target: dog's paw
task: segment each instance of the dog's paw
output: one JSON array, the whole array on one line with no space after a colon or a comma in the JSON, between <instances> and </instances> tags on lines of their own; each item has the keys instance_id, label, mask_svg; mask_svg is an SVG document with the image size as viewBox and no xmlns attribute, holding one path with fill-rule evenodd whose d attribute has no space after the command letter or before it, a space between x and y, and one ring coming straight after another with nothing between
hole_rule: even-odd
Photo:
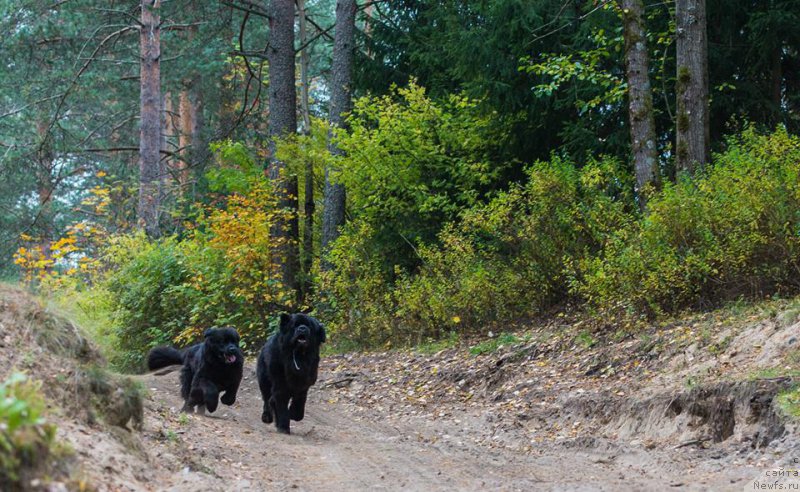
<instances>
[{"instance_id":1,"label":"dog's paw","mask_svg":"<svg viewBox=\"0 0 800 492\"><path fill-rule=\"evenodd\" d=\"M236 399L236 394L231 392L226 392L220 399L221 403L222 403L229 406L234 404Z\"/></svg>"},{"instance_id":2,"label":"dog's paw","mask_svg":"<svg viewBox=\"0 0 800 492\"><path fill-rule=\"evenodd\" d=\"M277 432L282 434L286 434L288 435L290 434L290 430L288 427L284 428L280 427L277 427Z\"/></svg>"},{"instance_id":3,"label":"dog's paw","mask_svg":"<svg viewBox=\"0 0 800 492\"><path fill-rule=\"evenodd\" d=\"M290 406L289 411L290 419L295 421L299 421L303 420L304 416L304 410L302 409Z\"/></svg>"},{"instance_id":4,"label":"dog's paw","mask_svg":"<svg viewBox=\"0 0 800 492\"><path fill-rule=\"evenodd\" d=\"M262 422L268 424L272 423L273 421L273 417L271 412L269 411L263 411L261 417Z\"/></svg>"}]
</instances>

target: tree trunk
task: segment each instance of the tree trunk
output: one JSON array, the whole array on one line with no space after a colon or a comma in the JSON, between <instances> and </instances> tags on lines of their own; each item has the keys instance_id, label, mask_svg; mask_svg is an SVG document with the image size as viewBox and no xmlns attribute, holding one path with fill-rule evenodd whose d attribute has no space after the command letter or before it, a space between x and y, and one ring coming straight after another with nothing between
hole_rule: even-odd
<instances>
[{"instance_id":1,"label":"tree trunk","mask_svg":"<svg viewBox=\"0 0 800 492\"><path fill-rule=\"evenodd\" d=\"M371 47L371 42L370 37L372 29L374 6L375 8L374 2L368 2L364 8L364 15L363 36L367 39L366 48L366 57L372 59L373 57L370 47Z\"/></svg>"},{"instance_id":2,"label":"tree trunk","mask_svg":"<svg viewBox=\"0 0 800 492\"><path fill-rule=\"evenodd\" d=\"M285 164L276 158L276 140L292 134L297 131L296 116L295 66L294 37L294 0L271 0L269 18L270 29L268 58L269 68L269 145L270 157L268 172L270 179L279 184L279 207L291 212L291 217L276 224L273 230L274 235L285 239L281 246L279 254L283 262L281 269L283 284L293 290L297 290L297 274L299 270L298 237L298 185L296 177L285 175Z\"/></svg>"},{"instance_id":3,"label":"tree trunk","mask_svg":"<svg viewBox=\"0 0 800 492\"><path fill-rule=\"evenodd\" d=\"M180 150L179 171L179 181L183 193L190 180L189 170L192 160L193 154L192 150L195 143L197 128L196 108L192 101L189 87L183 87L180 92L179 97L180 129L178 146Z\"/></svg>"},{"instance_id":4,"label":"tree trunk","mask_svg":"<svg viewBox=\"0 0 800 492\"><path fill-rule=\"evenodd\" d=\"M646 205L648 184L657 189L660 181L657 156L655 127L651 85L649 75L649 58L646 39L646 31L643 19L643 0L621 0L625 45L625 60L628 85L628 102L632 155L634 166L640 207L644 209Z\"/></svg>"},{"instance_id":5,"label":"tree trunk","mask_svg":"<svg viewBox=\"0 0 800 492\"><path fill-rule=\"evenodd\" d=\"M352 85L352 71L354 52L354 43L356 4L356 0L338 0L336 8L336 22L333 53L330 110L330 119L331 133L335 127L345 128L344 114L350 111L351 107ZM326 166L325 173L324 202L322 232L322 249L324 254L340 234L340 229L345 221L345 192L344 185L332 182L331 171L335 171ZM332 155L341 155L341 152L330 139L328 148ZM329 265L323 260L322 265L324 269L328 269Z\"/></svg>"},{"instance_id":6,"label":"tree trunk","mask_svg":"<svg viewBox=\"0 0 800 492\"><path fill-rule=\"evenodd\" d=\"M172 93L168 91L164 94L163 101L163 109L164 133L162 139L162 150L171 152L175 150L176 137L179 138L179 127L176 123L176 111L174 105ZM166 168L172 171L181 164L171 155L164 159L166 164Z\"/></svg>"},{"instance_id":7,"label":"tree trunk","mask_svg":"<svg viewBox=\"0 0 800 492\"><path fill-rule=\"evenodd\" d=\"M218 83L218 92L217 96L219 101L216 127L212 138L217 139L226 139L233 133L237 118L236 105L238 101L238 95L235 90L235 74L236 66L232 64L226 63L224 67ZM230 22L226 22L222 27L219 34L219 38L230 44L237 41L238 37L238 31L234 32ZM231 16L234 8L230 6L220 6L220 15Z\"/></svg>"},{"instance_id":8,"label":"tree trunk","mask_svg":"<svg viewBox=\"0 0 800 492\"><path fill-rule=\"evenodd\" d=\"M313 286L311 275L313 264L313 228L315 207L314 194L314 168L312 159L308 159L305 164L304 181L304 209L303 232L303 256L301 265L303 274L303 282L301 288L301 304L309 298ZM309 102L309 60L307 42L307 34L305 0L297 0L300 38L300 43L303 47L301 51L301 96L302 132L305 136L311 134L311 126Z\"/></svg>"},{"instance_id":9,"label":"tree trunk","mask_svg":"<svg viewBox=\"0 0 800 492\"><path fill-rule=\"evenodd\" d=\"M192 68L186 72L185 77L182 81L178 101L179 125L178 139L179 159L177 159L178 167L178 179L182 196L187 197L192 184L191 169L195 168L206 158L203 154L205 147L200 140L200 128L202 124L201 92L200 87L201 76L198 70ZM190 26L186 31L187 42L191 43L195 38L197 31L197 26Z\"/></svg>"},{"instance_id":10,"label":"tree trunk","mask_svg":"<svg viewBox=\"0 0 800 492\"><path fill-rule=\"evenodd\" d=\"M49 125L46 120L40 120L37 124L37 132L39 139L39 145L36 153L37 167L36 172L39 210L37 214L38 230L38 241L42 256L47 259L52 259L51 243L54 238L53 228L52 203L54 187L53 178L53 166L55 159L54 153L48 137Z\"/></svg>"},{"instance_id":11,"label":"tree trunk","mask_svg":"<svg viewBox=\"0 0 800 492\"><path fill-rule=\"evenodd\" d=\"M772 50L771 60L770 81L770 88L771 98L775 106L774 112L768 116L770 117L779 116L773 120L779 120L782 107L782 83L783 79L782 66L782 47L780 44Z\"/></svg>"},{"instance_id":12,"label":"tree trunk","mask_svg":"<svg viewBox=\"0 0 800 492\"><path fill-rule=\"evenodd\" d=\"M143 228L148 236L155 238L160 235L159 220L160 198L159 187L160 177L161 116L160 59L160 19L155 10L158 6L158 1L154 3L148 0L142 0L141 6L140 49L141 58L140 73L140 146L139 159L140 181L137 212L139 226Z\"/></svg>"},{"instance_id":13,"label":"tree trunk","mask_svg":"<svg viewBox=\"0 0 800 492\"><path fill-rule=\"evenodd\" d=\"M676 167L678 171L692 173L695 169L703 167L710 157L709 107L708 88L708 62L705 0L676 0L676 37L677 78Z\"/></svg>"}]
</instances>

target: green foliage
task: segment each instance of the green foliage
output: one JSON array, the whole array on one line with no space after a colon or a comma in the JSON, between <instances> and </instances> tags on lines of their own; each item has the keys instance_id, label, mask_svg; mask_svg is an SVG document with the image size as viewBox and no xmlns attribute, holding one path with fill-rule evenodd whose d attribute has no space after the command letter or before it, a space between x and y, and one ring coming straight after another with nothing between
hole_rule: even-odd
<instances>
[{"instance_id":1,"label":"green foliage","mask_svg":"<svg viewBox=\"0 0 800 492\"><path fill-rule=\"evenodd\" d=\"M345 154L333 163L335 180L345 185L350 209L358 213L358 218L371 226L374 240L390 262L384 266L389 271L395 263L406 267L418 264L414 249L416 243L432 243L444 224L455 219L461 210L475 205L484 193L494 186L501 169L486 157L493 149L503 144L504 136L492 129L490 117L480 115L476 110L476 102L461 96L452 96L443 101L435 101L427 97L423 88L412 82L407 88L396 88L387 96L361 98L355 101L348 130L336 133L336 143Z\"/></svg>"},{"instance_id":2,"label":"green foliage","mask_svg":"<svg viewBox=\"0 0 800 492\"><path fill-rule=\"evenodd\" d=\"M10 487L19 486L25 472L37 467L46 462L55 442L56 427L46 422L44 415L46 405L41 395L41 383L27 379L23 374L15 373L0 384L0 481Z\"/></svg>"},{"instance_id":3,"label":"green foliage","mask_svg":"<svg viewBox=\"0 0 800 492\"><path fill-rule=\"evenodd\" d=\"M512 333L502 333L496 337L486 340L471 347L469 351L473 355L484 355L496 352L498 350L502 347L506 347L518 343L522 340Z\"/></svg>"},{"instance_id":4,"label":"green foliage","mask_svg":"<svg viewBox=\"0 0 800 492\"><path fill-rule=\"evenodd\" d=\"M460 338L457 331L452 331L445 337L437 340L437 339L430 338L424 342L415 346L415 351L424 354L432 354L455 347L459 344Z\"/></svg>"},{"instance_id":5,"label":"green foliage","mask_svg":"<svg viewBox=\"0 0 800 492\"><path fill-rule=\"evenodd\" d=\"M242 142L225 141L212 143L210 147L219 165L210 169L206 174L209 189L213 192L220 193L244 193L248 190L250 182L264 172L256 164L253 156L248 148Z\"/></svg>"},{"instance_id":6,"label":"green foliage","mask_svg":"<svg viewBox=\"0 0 800 492\"><path fill-rule=\"evenodd\" d=\"M535 95L550 97L557 90L577 82L594 87L596 91L582 91L573 103L581 115L591 110L596 110L602 105L620 105L627 91L627 83L623 78L624 73L607 70L620 57L623 41L621 34L609 40L604 29L599 29L591 35L594 46L590 49L566 54L553 53L544 55L544 59L536 64L530 57L523 58L521 70L544 77L545 82L534 87Z\"/></svg>"},{"instance_id":7,"label":"green foliage","mask_svg":"<svg viewBox=\"0 0 800 492\"><path fill-rule=\"evenodd\" d=\"M130 249L123 252L131 257L130 261L122 263L120 269L112 273L108 283L108 289L114 295L115 309L114 326L119 352L114 362L117 366L127 369L142 368L147 349L160 344L167 344L188 325L190 313L184 300L172 294L175 287L189 281L190 273L184 266L177 242L171 238L156 242L150 242L141 234L123 241Z\"/></svg>"},{"instance_id":8,"label":"green foliage","mask_svg":"<svg viewBox=\"0 0 800 492\"><path fill-rule=\"evenodd\" d=\"M393 340L408 343L440 338L451 332L484 329L488 325L510 321L540 311L565 297L572 265L589 252L597 252L616 231L636 219L631 179L614 159L592 160L579 169L570 161L555 156L550 162L539 162L529 168L527 182L497 195L493 200L465 211L458 222L448 225L439 235L439 244L420 244L415 251L422 263L413 273L396 268L394 284L382 273L380 252L370 240L375 231L362 221L351 223L334 247L330 258L335 268L327 277L333 312L329 320L332 327L364 344L378 344Z\"/></svg>"},{"instance_id":9,"label":"green foliage","mask_svg":"<svg viewBox=\"0 0 800 492\"><path fill-rule=\"evenodd\" d=\"M477 205L494 184L500 169L485 157L497 146L502 145L503 137L490 127L489 119L476 113L476 102L463 97L452 97L443 102L436 102L426 96L424 89L412 83L406 88L396 88L390 96L359 98L349 119L349 130L337 132L336 143L345 154L333 161L333 178L345 185L348 195L348 205L354 216L327 257L334 267L321 278L321 290L324 294L321 314L341 336L341 340L362 344L380 344L399 339L423 340L429 333L415 331L416 326L398 327L395 312L394 283L424 262L426 251L435 251L443 226L457 218L460 211Z\"/></svg>"},{"instance_id":10,"label":"green foliage","mask_svg":"<svg viewBox=\"0 0 800 492\"><path fill-rule=\"evenodd\" d=\"M800 387L795 387L794 389L785 391L778 395L776 400L779 408L781 409L784 414L796 419L800 420Z\"/></svg>"},{"instance_id":11,"label":"green foliage","mask_svg":"<svg viewBox=\"0 0 800 492\"><path fill-rule=\"evenodd\" d=\"M644 220L619 230L604 250L581 261L572 287L597 307L608 312L643 314L653 315L689 307L705 307L742 296L752 297L774 292L796 292L800 286L800 212L800 139L780 130L764 137L749 129L739 138L730 140L728 151L715 156L715 164L692 180L685 176L674 184L669 184L648 203L649 211Z\"/></svg>"},{"instance_id":12,"label":"green foliage","mask_svg":"<svg viewBox=\"0 0 800 492\"><path fill-rule=\"evenodd\" d=\"M543 98L534 94L534 87L543 83L543 78L519 69L520 61L534 53L551 53L564 54L590 48L591 32L604 28L609 32L619 24L615 16L593 2L577 2L568 5L559 0L461 0L457 2L443 2L439 0L416 0L412 2L394 2L380 8L393 22L374 24L365 40L369 50L356 61L356 87L379 95L387 91L387 81L405 85L409 77L416 77L437 99L457 92L481 100L480 109L508 134L508 143L498 154L498 162L531 162L535 159L545 159L553 150L567 148L576 155L584 155L588 152L623 154L627 129L620 123L625 114L615 111L599 117L581 118L575 110L573 94L581 91L583 100L588 100L587 89L598 93L586 83L572 82L563 92L568 101L562 103L559 97ZM622 73L621 55L602 67L608 73ZM510 179L519 179L522 165L513 167ZM573 137L581 133L580 141Z\"/></svg>"},{"instance_id":13,"label":"green foliage","mask_svg":"<svg viewBox=\"0 0 800 492\"><path fill-rule=\"evenodd\" d=\"M75 277L63 278L57 290L51 291L47 297L48 306L63 314L76 325L81 327L86 333L89 339L100 348L101 353L108 355L113 354L118 344L113 323L115 304L113 296L103 283L97 283L88 289L81 278Z\"/></svg>"},{"instance_id":14,"label":"green foliage","mask_svg":"<svg viewBox=\"0 0 800 492\"><path fill-rule=\"evenodd\" d=\"M593 336L589 332L584 330L579 333L575 338L575 341L585 348L590 348L595 345L596 341Z\"/></svg>"},{"instance_id":15,"label":"green foliage","mask_svg":"<svg viewBox=\"0 0 800 492\"><path fill-rule=\"evenodd\" d=\"M353 221L346 225L340 237L334 243L327 257L334 268L321 274L321 285L324 297L320 313L327 324L332 339L338 344L365 346L382 344L392 339L394 328L391 318L387 314L392 312L393 306L392 290L382 266L383 260L372 239L375 233L373 228L364 221Z\"/></svg>"},{"instance_id":16,"label":"green foliage","mask_svg":"<svg viewBox=\"0 0 800 492\"><path fill-rule=\"evenodd\" d=\"M526 316L540 311L565 297L572 265L589 252L598 251L615 231L636 219L630 178L615 160L590 161L580 170L570 161L555 157L549 162L539 162L529 168L527 182L499 195L489 203L465 212L459 225L447 228L441 235L442 248L422 247L420 253L423 263L416 275L404 275L395 292L397 325L411 334L439 335L449 329L472 330Z\"/></svg>"},{"instance_id":17,"label":"green foliage","mask_svg":"<svg viewBox=\"0 0 800 492\"><path fill-rule=\"evenodd\" d=\"M184 342L199 336L203 329L213 325L233 325L241 332L243 348L255 350L268 334L269 320L274 313L292 304L292 293L281 282L280 266L287 260L279 255L284 238L272 236L271 231L280 220L285 223L290 212L278 209L275 185L261 176L250 181L248 193L228 196L226 207L207 211L199 220L190 237L181 242L182 259L190 274L189 280L172 291L188 300L190 318L181 335Z\"/></svg>"},{"instance_id":18,"label":"green foliage","mask_svg":"<svg viewBox=\"0 0 800 492\"><path fill-rule=\"evenodd\" d=\"M330 153L328 149L328 123L324 119L312 117L310 133L306 134L291 135L277 142L276 155L278 159L285 163L289 173L298 176L300 183L304 175L307 165L310 161L314 173L313 177L318 191L321 192L324 184L324 166L330 158ZM299 197L301 204L304 197L301 193ZM303 193L302 186L299 191Z\"/></svg>"},{"instance_id":19,"label":"green foliage","mask_svg":"<svg viewBox=\"0 0 800 492\"><path fill-rule=\"evenodd\" d=\"M116 346L116 365L128 370L141 370L147 350L157 345L175 343L183 345L197 340L205 329L212 326L232 325L240 331L243 349L255 350L268 336L270 316L289 305L290 292L281 284L279 266L282 260L277 253L280 240L270 236L270 228L284 212L277 209L274 188L262 177L247 180L247 194L229 196L225 208L213 208L201 213L196 225L184 239L168 238L152 242L142 234L114 237L103 254L112 270L101 286L110 292L114 308L113 333Z\"/></svg>"}]
</instances>

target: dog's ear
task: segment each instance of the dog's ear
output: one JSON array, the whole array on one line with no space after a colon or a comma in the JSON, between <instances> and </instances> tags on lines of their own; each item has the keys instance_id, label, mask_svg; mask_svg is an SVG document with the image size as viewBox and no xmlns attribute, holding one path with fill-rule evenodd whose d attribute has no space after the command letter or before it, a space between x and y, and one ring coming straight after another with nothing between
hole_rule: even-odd
<instances>
[{"instance_id":1,"label":"dog's ear","mask_svg":"<svg viewBox=\"0 0 800 492\"><path fill-rule=\"evenodd\" d=\"M214 328L208 328L204 333L204 338L206 339L212 335L214 331Z\"/></svg>"},{"instance_id":2,"label":"dog's ear","mask_svg":"<svg viewBox=\"0 0 800 492\"><path fill-rule=\"evenodd\" d=\"M320 339L320 343L326 343L326 332L323 325L317 320L313 318L309 318L312 320L312 325L314 330L318 335Z\"/></svg>"},{"instance_id":3,"label":"dog's ear","mask_svg":"<svg viewBox=\"0 0 800 492\"><path fill-rule=\"evenodd\" d=\"M287 313L282 313L280 316L280 320L279 329L282 334L286 334L291 327L292 323L292 316Z\"/></svg>"}]
</instances>

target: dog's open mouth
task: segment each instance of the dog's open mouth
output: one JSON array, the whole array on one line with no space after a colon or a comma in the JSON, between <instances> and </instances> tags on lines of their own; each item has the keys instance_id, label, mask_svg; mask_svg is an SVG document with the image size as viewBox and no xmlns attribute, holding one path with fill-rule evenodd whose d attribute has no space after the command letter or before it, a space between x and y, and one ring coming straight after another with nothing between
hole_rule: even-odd
<instances>
[{"instance_id":1,"label":"dog's open mouth","mask_svg":"<svg viewBox=\"0 0 800 492\"><path fill-rule=\"evenodd\" d=\"M236 362L237 358L235 354L226 354L225 357L225 363L227 364L231 364Z\"/></svg>"},{"instance_id":2,"label":"dog's open mouth","mask_svg":"<svg viewBox=\"0 0 800 492\"><path fill-rule=\"evenodd\" d=\"M296 344L302 347L308 345L308 338L305 334L301 334L297 336L296 340Z\"/></svg>"}]
</instances>

